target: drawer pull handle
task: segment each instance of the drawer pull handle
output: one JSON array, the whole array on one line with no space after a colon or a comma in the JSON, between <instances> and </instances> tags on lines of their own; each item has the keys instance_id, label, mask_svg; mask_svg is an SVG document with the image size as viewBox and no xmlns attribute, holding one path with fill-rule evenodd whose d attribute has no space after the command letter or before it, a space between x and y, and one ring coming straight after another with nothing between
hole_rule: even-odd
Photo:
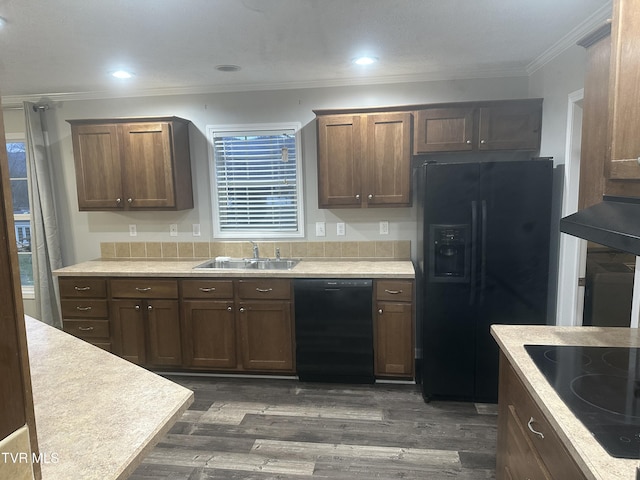
<instances>
[{"instance_id":1,"label":"drawer pull handle","mask_svg":"<svg viewBox=\"0 0 640 480\"><path fill-rule=\"evenodd\" d=\"M270 288L266 289L256 288L256 291L262 293L267 293L272 291L274 289Z\"/></svg>"},{"instance_id":2,"label":"drawer pull handle","mask_svg":"<svg viewBox=\"0 0 640 480\"><path fill-rule=\"evenodd\" d=\"M76 306L76 310L81 311L89 311L93 308L90 306L85 307L77 306Z\"/></svg>"},{"instance_id":3,"label":"drawer pull handle","mask_svg":"<svg viewBox=\"0 0 640 480\"><path fill-rule=\"evenodd\" d=\"M534 429L532 425L535 421L536 420L532 417L531 417L527 424L528 427L531 432L538 436L542 439L544 439L544 434Z\"/></svg>"},{"instance_id":4,"label":"drawer pull handle","mask_svg":"<svg viewBox=\"0 0 640 480\"><path fill-rule=\"evenodd\" d=\"M385 289L385 291L386 293L394 295L403 293L403 290L391 290Z\"/></svg>"},{"instance_id":5,"label":"drawer pull handle","mask_svg":"<svg viewBox=\"0 0 640 480\"><path fill-rule=\"evenodd\" d=\"M216 288L212 287L201 287L198 289L202 292L209 293L207 292L212 292L216 290Z\"/></svg>"},{"instance_id":6,"label":"drawer pull handle","mask_svg":"<svg viewBox=\"0 0 640 480\"><path fill-rule=\"evenodd\" d=\"M87 291L91 289L91 287L89 286L80 287L78 286L74 286L74 289L77 291Z\"/></svg>"},{"instance_id":7,"label":"drawer pull handle","mask_svg":"<svg viewBox=\"0 0 640 480\"><path fill-rule=\"evenodd\" d=\"M136 287L135 289L139 292L147 292L151 290L151 287Z\"/></svg>"},{"instance_id":8,"label":"drawer pull handle","mask_svg":"<svg viewBox=\"0 0 640 480\"><path fill-rule=\"evenodd\" d=\"M94 327L86 327L78 326L78 330L85 331L90 331L94 330Z\"/></svg>"}]
</instances>

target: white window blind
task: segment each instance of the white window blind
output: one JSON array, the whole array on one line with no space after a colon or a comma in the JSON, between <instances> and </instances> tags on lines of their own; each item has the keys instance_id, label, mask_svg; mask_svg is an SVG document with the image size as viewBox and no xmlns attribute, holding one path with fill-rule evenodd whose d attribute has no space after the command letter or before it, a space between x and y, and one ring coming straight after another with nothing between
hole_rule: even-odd
<instances>
[{"instance_id":1,"label":"white window blind","mask_svg":"<svg viewBox=\"0 0 640 480\"><path fill-rule=\"evenodd\" d=\"M229 131L213 130L211 135L213 154L213 176L216 204L214 208L217 226L216 231L220 236L296 236L301 233L300 179L297 128L289 129L258 129Z\"/></svg>"}]
</instances>

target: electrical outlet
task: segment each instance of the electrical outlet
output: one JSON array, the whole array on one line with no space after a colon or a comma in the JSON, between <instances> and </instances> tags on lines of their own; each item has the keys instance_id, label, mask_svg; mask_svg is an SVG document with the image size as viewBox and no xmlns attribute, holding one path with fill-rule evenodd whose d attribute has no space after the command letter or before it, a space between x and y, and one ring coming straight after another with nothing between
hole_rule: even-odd
<instances>
[{"instance_id":1,"label":"electrical outlet","mask_svg":"<svg viewBox=\"0 0 640 480\"><path fill-rule=\"evenodd\" d=\"M201 236L201 231L200 224L193 224L192 227L193 231L193 235L194 237L198 237Z\"/></svg>"},{"instance_id":2,"label":"electrical outlet","mask_svg":"<svg viewBox=\"0 0 640 480\"><path fill-rule=\"evenodd\" d=\"M379 224L379 233L382 235L388 235L389 233L389 222L387 221L380 221Z\"/></svg>"},{"instance_id":3,"label":"electrical outlet","mask_svg":"<svg viewBox=\"0 0 640 480\"><path fill-rule=\"evenodd\" d=\"M174 237L178 235L178 229L177 224L170 224L169 229L170 236Z\"/></svg>"},{"instance_id":4,"label":"electrical outlet","mask_svg":"<svg viewBox=\"0 0 640 480\"><path fill-rule=\"evenodd\" d=\"M346 226L344 222L338 222L336 226L336 235L339 236L344 236L346 233Z\"/></svg>"},{"instance_id":5,"label":"electrical outlet","mask_svg":"<svg viewBox=\"0 0 640 480\"><path fill-rule=\"evenodd\" d=\"M325 222L316 222L316 236L318 237L322 237L326 236L326 226Z\"/></svg>"},{"instance_id":6,"label":"electrical outlet","mask_svg":"<svg viewBox=\"0 0 640 480\"><path fill-rule=\"evenodd\" d=\"M137 236L137 228L136 224L130 224L129 227L129 234L132 238L133 237Z\"/></svg>"}]
</instances>

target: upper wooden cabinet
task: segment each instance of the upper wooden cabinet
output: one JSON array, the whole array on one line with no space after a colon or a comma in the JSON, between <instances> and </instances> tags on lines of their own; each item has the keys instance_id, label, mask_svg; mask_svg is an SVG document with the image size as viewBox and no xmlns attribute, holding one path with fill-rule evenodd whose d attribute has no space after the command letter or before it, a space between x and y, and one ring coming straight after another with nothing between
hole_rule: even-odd
<instances>
[{"instance_id":1,"label":"upper wooden cabinet","mask_svg":"<svg viewBox=\"0 0 640 480\"><path fill-rule=\"evenodd\" d=\"M140 119L70 120L75 163L79 210L180 210L193 208L193 200L188 130L189 121L175 117L158 117Z\"/></svg>"},{"instance_id":2,"label":"upper wooden cabinet","mask_svg":"<svg viewBox=\"0 0 640 480\"><path fill-rule=\"evenodd\" d=\"M442 152L486 151L499 150L538 150L540 146L542 99L525 99L488 102L461 103L437 105L416 110L416 125L414 135L414 154Z\"/></svg>"},{"instance_id":3,"label":"upper wooden cabinet","mask_svg":"<svg viewBox=\"0 0 640 480\"><path fill-rule=\"evenodd\" d=\"M410 206L411 166L411 140L412 114L407 112L335 114L326 114L316 111L317 116L318 148L318 196L319 208L401 207Z\"/></svg>"},{"instance_id":4,"label":"upper wooden cabinet","mask_svg":"<svg viewBox=\"0 0 640 480\"><path fill-rule=\"evenodd\" d=\"M615 0L613 5L609 91L609 118L608 127L610 151L605 162L605 177L611 180L640 180L640 110L640 65L638 61L640 54L640 3L629 0ZM640 196L640 184L634 182L628 185L629 191L622 191L618 193ZM611 190L607 184L606 193L617 194Z\"/></svg>"},{"instance_id":5,"label":"upper wooden cabinet","mask_svg":"<svg viewBox=\"0 0 640 480\"><path fill-rule=\"evenodd\" d=\"M609 69L611 48L611 24L605 24L581 40L578 44L586 49L587 56L584 88L582 130L580 157L580 179L578 208L580 210L601 202L603 197L604 189L604 165L608 150L607 143L607 126Z\"/></svg>"}]
</instances>

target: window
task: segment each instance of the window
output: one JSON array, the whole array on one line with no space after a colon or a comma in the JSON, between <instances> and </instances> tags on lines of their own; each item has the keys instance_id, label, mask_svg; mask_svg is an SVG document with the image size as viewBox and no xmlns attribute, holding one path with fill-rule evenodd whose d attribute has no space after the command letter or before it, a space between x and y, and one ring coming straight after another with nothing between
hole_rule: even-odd
<instances>
[{"instance_id":1,"label":"window","mask_svg":"<svg viewBox=\"0 0 640 480\"><path fill-rule=\"evenodd\" d=\"M300 147L300 125L279 125L265 124L258 125L219 127L215 126L206 127L210 144L210 164L213 194L214 236L226 238L287 237L299 237L304 236L302 214L302 193Z\"/></svg>"},{"instance_id":2,"label":"window","mask_svg":"<svg viewBox=\"0 0 640 480\"><path fill-rule=\"evenodd\" d=\"M34 282L33 275L31 245L32 241L31 236L30 209L27 176L27 166L25 142L11 139L7 139L6 147L8 157L10 181L14 214L15 232L18 254L21 281L23 289L23 294L32 295Z\"/></svg>"}]
</instances>

